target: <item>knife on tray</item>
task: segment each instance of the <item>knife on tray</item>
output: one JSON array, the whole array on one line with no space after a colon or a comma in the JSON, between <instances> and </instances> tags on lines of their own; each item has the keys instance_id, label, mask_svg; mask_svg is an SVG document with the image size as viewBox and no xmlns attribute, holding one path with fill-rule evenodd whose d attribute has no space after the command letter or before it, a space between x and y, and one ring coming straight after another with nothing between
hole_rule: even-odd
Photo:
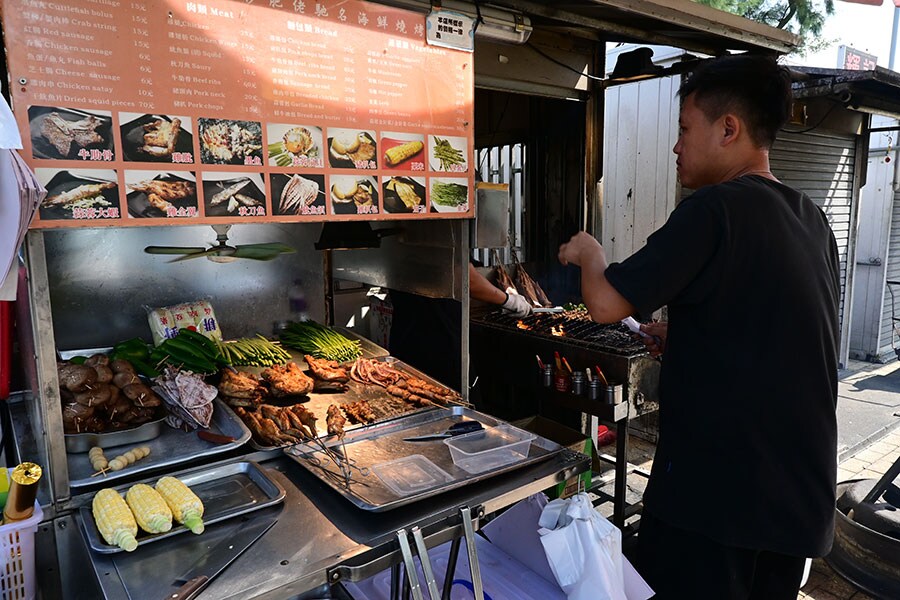
<instances>
[{"instance_id":1,"label":"knife on tray","mask_svg":"<svg viewBox=\"0 0 900 600\"><path fill-rule=\"evenodd\" d=\"M178 590L165 596L164 600L189 600L196 597L205 587L269 530L277 521L276 517L268 518L253 518L243 523L234 534L220 541L211 548L179 578L174 583L181 586Z\"/></svg>"}]
</instances>

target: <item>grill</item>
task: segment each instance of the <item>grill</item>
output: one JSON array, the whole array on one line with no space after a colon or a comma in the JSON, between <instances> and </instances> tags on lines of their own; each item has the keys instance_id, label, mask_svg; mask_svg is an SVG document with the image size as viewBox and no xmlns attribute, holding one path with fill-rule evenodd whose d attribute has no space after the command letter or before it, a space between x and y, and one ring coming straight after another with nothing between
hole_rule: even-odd
<instances>
[{"instance_id":1,"label":"grill","mask_svg":"<svg viewBox=\"0 0 900 600\"><path fill-rule=\"evenodd\" d=\"M473 312L470 317L470 351L479 373L488 373L496 380L501 380L514 395L533 394L538 381L535 354L548 361L556 350L569 361L573 368L582 369L596 365L600 367L611 382L623 384L624 398L629 404L629 414L632 419L656 411L658 407L658 387L660 363L648 355L642 343L633 339L627 328L620 323L603 325L592 322L585 311L568 311L556 314L539 313L520 320L497 311ZM654 436L656 432L650 431L648 436Z\"/></svg>"}]
</instances>

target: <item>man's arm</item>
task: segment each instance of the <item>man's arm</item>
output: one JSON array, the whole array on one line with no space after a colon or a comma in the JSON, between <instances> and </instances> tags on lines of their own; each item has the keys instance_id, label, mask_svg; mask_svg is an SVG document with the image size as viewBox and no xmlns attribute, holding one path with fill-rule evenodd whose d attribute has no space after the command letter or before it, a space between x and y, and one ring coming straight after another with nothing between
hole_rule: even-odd
<instances>
[{"instance_id":1,"label":"man's arm","mask_svg":"<svg viewBox=\"0 0 900 600\"><path fill-rule=\"evenodd\" d=\"M603 248L593 237L583 231L570 238L569 242L560 246L559 259L563 265L573 264L582 268L581 284L583 300L593 320L600 323L613 323L633 314L635 309L608 281L605 276L607 262Z\"/></svg>"},{"instance_id":2,"label":"man's arm","mask_svg":"<svg viewBox=\"0 0 900 600\"><path fill-rule=\"evenodd\" d=\"M506 301L507 297L506 293L489 282L485 277L481 275L473 265L469 262L469 274L470 296L475 299L484 302L496 305L501 305Z\"/></svg>"}]
</instances>

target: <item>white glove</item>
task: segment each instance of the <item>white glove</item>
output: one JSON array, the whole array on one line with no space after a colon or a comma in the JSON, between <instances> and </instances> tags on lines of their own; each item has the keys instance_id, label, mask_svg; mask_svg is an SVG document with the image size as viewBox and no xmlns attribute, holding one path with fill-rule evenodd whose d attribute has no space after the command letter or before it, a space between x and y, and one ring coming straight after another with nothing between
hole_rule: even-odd
<instances>
[{"instance_id":1,"label":"white glove","mask_svg":"<svg viewBox=\"0 0 900 600\"><path fill-rule=\"evenodd\" d=\"M506 311L510 312L514 316L518 318L524 318L531 314L533 308L529 302L522 296L517 293L514 289L510 287L506 291L507 297L506 301L502 304L502 308Z\"/></svg>"}]
</instances>

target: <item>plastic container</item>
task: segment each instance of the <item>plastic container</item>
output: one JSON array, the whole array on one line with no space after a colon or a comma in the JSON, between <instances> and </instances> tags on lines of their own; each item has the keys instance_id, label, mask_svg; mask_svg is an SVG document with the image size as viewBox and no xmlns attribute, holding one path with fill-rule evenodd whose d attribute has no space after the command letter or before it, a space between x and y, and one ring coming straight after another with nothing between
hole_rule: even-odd
<instances>
[{"instance_id":1,"label":"plastic container","mask_svg":"<svg viewBox=\"0 0 900 600\"><path fill-rule=\"evenodd\" d=\"M449 447L454 464L461 469L474 474L505 466L528 457L532 440L536 437L535 434L522 430L507 424L502 424L479 431L446 439L442 441Z\"/></svg>"},{"instance_id":2,"label":"plastic container","mask_svg":"<svg viewBox=\"0 0 900 600\"><path fill-rule=\"evenodd\" d=\"M372 469L382 482L398 496L403 497L442 485L449 482L453 479L449 474L424 456L416 454L372 466Z\"/></svg>"},{"instance_id":3,"label":"plastic container","mask_svg":"<svg viewBox=\"0 0 900 600\"><path fill-rule=\"evenodd\" d=\"M36 500L33 515L27 519L0 526L0 600L34 600L37 591L35 565L35 534L39 525L43 518L43 513L40 505Z\"/></svg>"}]
</instances>

